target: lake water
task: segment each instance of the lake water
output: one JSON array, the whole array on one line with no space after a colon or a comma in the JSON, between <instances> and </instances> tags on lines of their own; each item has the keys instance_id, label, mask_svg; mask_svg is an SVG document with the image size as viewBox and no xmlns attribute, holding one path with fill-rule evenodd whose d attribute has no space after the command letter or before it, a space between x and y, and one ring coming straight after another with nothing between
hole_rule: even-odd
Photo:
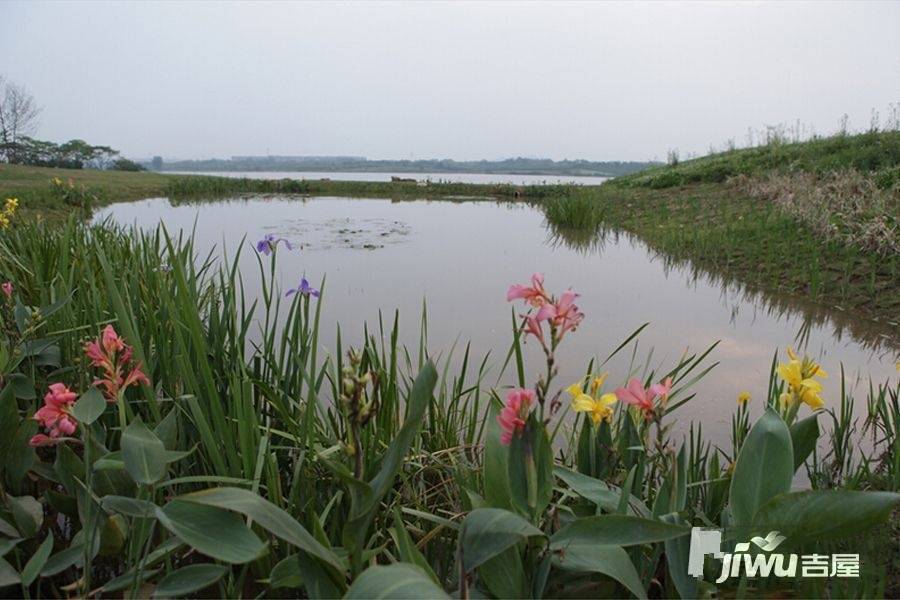
<instances>
[{"instance_id":1,"label":"lake water","mask_svg":"<svg viewBox=\"0 0 900 600\"><path fill-rule=\"evenodd\" d=\"M833 376L825 382L825 400L832 406L838 402L840 364L844 366L850 388L858 391L856 403L864 411L867 379L879 382L896 377L898 329L865 326L851 319L814 310L793 300L766 298L745 293L739 286L725 285L687 265L673 265L652 253L639 241L626 236L609 236L592 244L566 241L549 230L539 209L523 203L415 201L372 199L268 197L173 205L165 199L116 204L97 212L96 220L110 218L116 223L154 229L163 220L169 230L196 228L198 250L224 244L233 249L244 236L251 243L268 233L287 238L299 248L289 253L279 248L279 276L282 289L293 288L303 274L316 285L327 275L322 342L329 346L338 321L346 339L360 340L364 320L374 325L381 309L389 322L395 308L400 310L402 339L415 351L423 299L428 300L429 346L434 353L470 339L476 357L492 350L493 385L511 340L510 309L504 297L509 283L526 282L534 271L544 272L548 289L557 293L570 286L582 294L578 303L587 316L579 329L565 338L557 357L561 370L560 384L566 385L582 376L591 357L604 358L645 321L651 323L639 337L636 362L644 364L652 347L651 366L671 368L685 351L701 352L719 339L720 343L706 363L720 362L694 389L698 396L676 412L682 432L688 419L702 420L705 434L717 443L726 444L738 392L750 391L754 415L760 413L773 353L790 345L799 346L818 359ZM248 290L260 283L253 243L244 247L240 267ZM606 366L613 386L627 378L631 353L629 348ZM526 345L527 363L536 376L542 363L538 346ZM501 385L516 382L512 370L502 377Z\"/></svg>"},{"instance_id":2,"label":"lake water","mask_svg":"<svg viewBox=\"0 0 900 600\"><path fill-rule=\"evenodd\" d=\"M280 171L220 172L174 172L170 174L219 176L223 177L259 179L289 179L308 180L329 179L337 181L390 181L392 176L414 179L420 181L486 184L540 185L562 184L598 185L609 179L608 177L582 176L559 176L515 174L448 173L346 172L284 172Z\"/></svg>"}]
</instances>

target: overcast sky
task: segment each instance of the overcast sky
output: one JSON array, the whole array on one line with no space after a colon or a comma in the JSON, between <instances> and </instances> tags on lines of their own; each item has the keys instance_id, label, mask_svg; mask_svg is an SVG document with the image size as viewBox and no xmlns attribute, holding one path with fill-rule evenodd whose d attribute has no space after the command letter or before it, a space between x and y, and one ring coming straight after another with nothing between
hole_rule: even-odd
<instances>
[{"instance_id":1,"label":"overcast sky","mask_svg":"<svg viewBox=\"0 0 900 600\"><path fill-rule=\"evenodd\" d=\"M225 157L235 154L349 154L380 158L498 158L516 155L607 160L664 157L668 148L700 153L731 138L745 143L748 126L801 122L821 133L835 131L842 113L849 113L851 128L867 127L873 107L886 115L889 103L900 103L900 2L687 4L429 3L376 4L252 3L0 3L0 72L29 89L43 108L38 137L59 141L77 137L118 148L131 157Z\"/></svg>"}]
</instances>

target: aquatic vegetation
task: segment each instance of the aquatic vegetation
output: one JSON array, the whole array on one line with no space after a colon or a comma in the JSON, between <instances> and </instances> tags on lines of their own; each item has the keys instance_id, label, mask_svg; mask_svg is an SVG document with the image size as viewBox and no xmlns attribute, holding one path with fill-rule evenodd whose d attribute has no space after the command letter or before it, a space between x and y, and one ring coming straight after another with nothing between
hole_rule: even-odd
<instances>
[{"instance_id":1,"label":"aquatic vegetation","mask_svg":"<svg viewBox=\"0 0 900 600\"><path fill-rule=\"evenodd\" d=\"M313 288L305 277L302 277L297 287L288 289L284 296L288 297L294 294L298 294L302 296L309 296L317 298L320 296L320 290Z\"/></svg>"},{"instance_id":2,"label":"aquatic vegetation","mask_svg":"<svg viewBox=\"0 0 900 600\"><path fill-rule=\"evenodd\" d=\"M19 199L12 197L6 199L2 209L0 212L0 229L5 229L9 227L19 207Z\"/></svg>"},{"instance_id":3,"label":"aquatic vegetation","mask_svg":"<svg viewBox=\"0 0 900 600\"><path fill-rule=\"evenodd\" d=\"M279 243L283 243L288 250L292 250L294 248L288 239L277 237L273 234L266 234L263 238L258 241L255 246L257 251L262 254L268 256L275 252Z\"/></svg>"},{"instance_id":4,"label":"aquatic vegetation","mask_svg":"<svg viewBox=\"0 0 900 600\"><path fill-rule=\"evenodd\" d=\"M790 351L782 377L774 361L766 397L737 405L734 449L714 448L695 428L684 438L669 429L716 349L686 354L672 364L604 375L604 365L584 356L586 378L561 390L555 387L560 349L572 335L590 335L571 288L554 295L540 275L506 293L516 303L507 362L497 374L472 350L435 352L427 343L424 314L418 349L401 346L400 316L369 328L343 323L328 356L319 318L329 290L304 280L286 297L266 261L258 260L263 289L260 297L245 295L235 255L215 261L198 253L190 237L86 225L73 220L63 224L22 223L0 235L0 280L10 281L9 296L0 306L0 455L4 593L31 597L168 595L373 597L390 581L425 597L563 597L696 597L709 591L729 595L747 585L754 594L788 590L797 595L840 595L850 585L862 595L890 586L890 541L877 536L900 500L896 446L900 380L872 386L862 429L856 431L852 398L822 398L832 410L813 411L789 424L777 403L782 392L799 408L823 366ZM719 561L707 557L699 578L688 575L687 558L691 526L722 528L738 536L727 543L765 538L775 524L792 552L860 553L860 579L719 579ZM545 358L546 371L526 369L520 357L529 351ZM633 345L641 330L623 340L603 340L616 353ZM811 489L793 492L805 469ZM878 440L871 448L852 443L857 437Z\"/></svg>"},{"instance_id":5,"label":"aquatic vegetation","mask_svg":"<svg viewBox=\"0 0 900 600\"><path fill-rule=\"evenodd\" d=\"M49 386L49 390L44 397L44 405L34 413L33 417L41 426L47 430L48 434L37 434L30 439L29 444L33 446L43 446L58 443L74 433L78 425L76 418L72 414L72 407L78 396L61 383L56 383Z\"/></svg>"}]
</instances>

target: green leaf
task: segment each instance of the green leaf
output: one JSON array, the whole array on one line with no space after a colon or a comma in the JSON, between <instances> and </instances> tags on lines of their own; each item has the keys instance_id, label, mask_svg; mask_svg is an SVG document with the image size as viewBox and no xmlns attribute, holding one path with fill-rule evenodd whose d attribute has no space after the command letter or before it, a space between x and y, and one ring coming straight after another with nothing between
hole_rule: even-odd
<instances>
[{"instance_id":1,"label":"green leaf","mask_svg":"<svg viewBox=\"0 0 900 600\"><path fill-rule=\"evenodd\" d=\"M127 426L122 436L122 457L127 471L135 482L149 485L161 480L166 474L165 448L161 440L138 419Z\"/></svg>"},{"instance_id":2,"label":"green leaf","mask_svg":"<svg viewBox=\"0 0 900 600\"><path fill-rule=\"evenodd\" d=\"M20 584L21 578L18 572L4 559L0 557L0 589L8 586Z\"/></svg>"},{"instance_id":3,"label":"green leaf","mask_svg":"<svg viewBox=\"0 0 900 600\"><path fill-rule=\"evenodd\" d=\"M484 476L484 498L491 507L511 509L509 479L507 466L509 452L507 447L500 443L501 430L496 420L498 413L496 405L492 402L485 431L483 468Z\"/></svg>"},{"instance_id":4,"label":"green leaf","mask_svg":"<svg viewBox=\"0 0 900 600\"><path fill-rule=\"evenodd\" d=\"M479 580L496 598L524 598L528 597L527 588L528 577L523 566L522 553L517 545L513 545L486 561L477 568Z\"/></svg>"},{"instance_id":5,"label":"green leaf","mask_svg":"<svg viewBox=\"0 0 900 600\"><path fill-rule=\"evenodd\" d=\"M379 471L368 484L355 485L346 480L351 491L351 506L350 517L345 524L342 531L343 542L351 557L354 570L359 569L358 559L372 521L382 499L392 487L395 478L402 465L411 445L419 433L426 410L431 401L433 390L437 380L437 373L432 362L428 360L417 376L407 399L407 412L405 421L382 457Z\"/></svg>"},{"instance_id":6,"label":"green leaf","mask_svg":"<svg viewBox=\"0 0 900 600\"><path fill-rule=\"evenodd\" d=\"M43 509L39 501L30 496L23 496L17 497L8 495L7 498L9 507L12 514L17 529L23 538L30 538L35 536L38 532L43 519Z\"/></svg>"},{"instance_id":7,"label":"green leaf","mask_svg":"<svg viewBox=\"0 0 900 600\"><path fill-rule=\"evenodd\" d=\"M616 511L622 494L621 488L572 470L558 466L554 468L554 474L571 488L574 492L607 511L612 512ZM629 499L629 510L637 515L646 517L650 516L650 512L642 501L632 494Z\"/></svg>"},{"instance_id":8,"label":"green leaf","mask_svg":"<svg viewBox=\"0 0 900 600\"><path fill-rule=\"evenodd\" d=\"M362 511L367 512L376 506L392 486L394 479L402 464L413 441L417 437L426 410L431 400L433 390L437 380L437 373L433 364L429 361L422 369L415 380L408 399L407 414L406 420L394 439L383 457L380 470L369 483L374 493Z\"/></svg>"},{"instance_id":9,"label":"green leaf","mask_svg":"<svg viewBox=\"0 0 900 600\"><path fill-rule=\"evenodd\" d=\"M758 509L769 500L775 496L789 491L794 471L794 459L790 431L782 419L770 406L753 426L739 452L733 474L729 496L730 507L734 525L743 526L751 524Z\"/></svg>"},{"instance_id":10,"label":"green leaf","mask_svg":"<svg viewBox=\"0 0 900 600\"><path fill-rule=\"evenodd\" d=\"M215 559L230 563L241 564L254 560L262 554L265 546L247 526L239 516L232 512L211 506L175 499L155 513L162 525L184 542L203 554Z\"/></svg>"},{"instance_id":11,"label":"green leaf","mask_svg":"<svg viewBox=\"0 0 900 600\"><path fill-rule=\"evenodd\" d=\"M395 509L393 514L394 518L394 526L391 530L391 534L397 547L401 561L404 562L414 564L421 568L435 583L439 583L438 579L428 562L416 546L411 537L400 515L399 509Z\"/></svg>"},{"instance_id":12,"label":"green leaf","mask_svg":"<svg viewBox=\"0 0 900 600\"><path fill-rule=\"evenodd\" d=\"M460 536L461 552L464 570L468 572L517 543L530 537L543 536L543 532L517 514L503 509L493 508L483 508L470 511L463 523Z\"/></svg>"},{"instance_id":13,"label":"green leaf","mask_svg":"<svg viewBox=\"0 0 900 600\"><path fill-rule=\"evenodd\" d=\"M801 544L811 541L833 541L861 534L875 525L884 522L900 501L900 494L888 492L871 492L840 490L811 490L778 495L759 509L754 520L755 529L763 533L774 530L781 532L790 544Z\"/></svg>"},{"instance_id":14,"label":"green leaf","mask_svg":"<svg viewBox=\"0 0 900 600\"><path fill-rule=\"evenodd\" d=\"M7 538L0 538L0 557L4 556L21 541L21 538L15 538L11 539Z\"/></svg>"},{"instance_id":15,"label":"green leaf","mask_svg":"<svg viewBox=\"0 0 900 600\"><path fill-rule=\"evenodd\" d=\"M292 554L279 562L273 568L269 576L269 587L273 589L286 588L299 588L303 586L303 577L300 569L299 558L298 554Z\"/></svg>"},{"instance_id":16,"label":"green leaf","mask_svg":"<svg viewBox=\"0 0 900 600\"><path fill-rule=\"evenodd\" d=\"M688 565L690 549L690 535L670 539L665 541L666 564L671 578L680 597L686 599L699 597L698 579L688 574ZM662 517L665 522L681 525L687 525L683 519L676 514L669 514Z\"/></svg>"},{"instance_id":17,"label":"green leaf","mask_svg":"<svg viewBox=\"0 0 900 600\"><path fill-rule=\"evenodd\" d=\"M170 598L182 596L204 589L217 582L228 571L228 567L214 564L192 564L169 573L159 580L153 594L153 598Z\"/></svg>"},{"instance_id":18,"label":"green leaf","mask_svg":"<svg viewBox=\"0 0 900 600\"><path fill-rule=\"evenodd\" d=\"M616 546L610 546L579 542L568 546L561 552L556 552L553 556L553 563L556 567L570 571L583 572L594 572L603 574L612 578L620 583L638 598L646 598L647 596L640 578L630 558L623 548Z\"/></svg>"},{"instance_id":19,"label":"green leaf","mask_svg":"<svg viewBox=\"0 0 900 600\"><path fill-rule=\"evenodd\" d=\"M690 533L690 527L627 515L601 515L578 519L568 524L555 533L550 539L552 549L562 549L571 544L591 544L607 546L629 546L660 542Z\"/></svg>"},{"instance_id":20,"label":"green leaf","mask_svg":"<svg viewBox=\"0 0 900 600\"><path fill-rule=\"evenodd\" d=\"M147 501L134 498L112 495L108 495L102 499L101 504L105 511L109 511L116 512L123 515L138 518L155 518L157 509L156 505Z\"/></svg>"},{"instance_id":21,"label":"green leaf","mask_svg":"<svg viewBox=\"0 0 900 600\"><path fill-rule=\"evenodd\" d=\"M176 500L238 512L252 519L256 523L278 537L292 544L301 550L330 564L341 572L345 568L342 562L332 551L321 544L298 522L285 511L258 495L248 490L229 487L213 488L180 496Z\"/></svg>"},{"instance_id":22,"label":"green leaf","mask_svg":"<svg viewBox=\"0 0 900 600\"><path fill-rule=\"evenodd\" d=\"M357 599L362 600L392 599L403 600L438 599L449 599L448 595L440 588L420 569L414 565L403 563L396 563L388 566L373 566L364 571L356 580L346 594L345 600Z\"/></svg>"},{"instance_id":23,"label":"green leaf","mask_svg":"<svg viewBox=\"0 0 900 600\"><path fill-rule=\"evenodd\" d=\"M21 580L23 585L30 586L46 563L52 551L54 543L54 537L51 531L44 541L24 566L21 573Z\"/></svg>"},{"instance_id":24,"label":"green leaf","mask_svg":"<svg viewBox=\"0 0 900 600\"><path fill-rule=\"evenodd\" d=\"M514 437L510 445L507 465L511 497L512 502L517 511L529 516L535 523L551 500L554 482L552 449L545 428L532 413L522 435Z\"/></svg>"},{"instance_id":25,"label":"green leaf","mask_svg":"<svg viewBox=\"0 0 900 600\"><path fill-rule=\"evenodd\" d=\"M814 413L808 417L794 423L790 428L790 433L792 442L795 472L803 464L815 448L820 432L817 419L818 414Z\"/></svg>"},{"instance_id":26,"label":"green leaf","mask_svg":"<svg viewBox=\"0 0 900 600\"><path fill-rule=\"evenodd\" d=\"M34 384L30 377L22 373L14 373L8 376L9 385L13 387L15 396L20 399L27 400L34 400L37 396L35 389Z\"/></svg>"},{"instance_id":27,"label":"green leaf","mask_svg":"<svg viewBox=\"0 0 900 600\"><path fill-rule=\"evenodd\" d=\"M107 403L102 393L96 387L92 387L82 395L72 408L72 413L78 421L88 426L97 420L106 409Z\"/></svg>"}]
</instances>

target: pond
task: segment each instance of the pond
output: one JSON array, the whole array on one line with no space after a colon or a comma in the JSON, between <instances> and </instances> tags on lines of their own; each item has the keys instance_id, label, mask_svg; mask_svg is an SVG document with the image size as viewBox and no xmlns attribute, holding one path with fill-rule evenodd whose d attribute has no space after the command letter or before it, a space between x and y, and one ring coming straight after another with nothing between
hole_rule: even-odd
<instances>
[{"instance_id":1,"label":"pond","mask_svg":"<svg viewBox=\"0 0 900 600\"><path fill-rule=\"evenodd\" d=\"M761 411L773 352L794 344L817 358L830 373L823 396L832 407L840 401L840 365L862 411L869 378L878 383L896 375L896 330L872 329L837 314L824 313L794 300L749 294L738 285L723 282L711 274L697 272L688 264L672 264L648 250L642 242L625 235L608 235L596 241L569 240L549 230L540 209L527 204L478 201L353 199L324 197L250 197L174 205L164 198L112 205L98 212L95 219L153 229L162 221L170 232L195 228L198 250L234 248L246 236L240 263L247 290L259 287L259 272L253 243L268 232L290 240L297 248L289 253L279 249L278 274L283 291L295 286L303 275L316 285L327 275L322 327L326 349L332 346L336 323L341 323L344 340L360 341L363 321L375 326L380 309L389 323L396 308L400 313L402 341L416 352L423 301L427 301L429 349L446 353L456 341L458 354L469 340L476 358L491 350L492 375L485 382L495 383L511 340L511 306L504 298L509 283L526 282L533 272L544 272L548 289L557 293L570 286L581 294L578 303L587 316L579 329L566 337L558 353L563 386L582 377L592 356L602 360L643 323L651 322L638 338L634 363L671 368L686 351L699 352L720 341L706 363L720 363L693 387L698 395L676 412L682 432L690 419L702 421L705 435L716 443L727 444L738 392L751 392L753 415ZM627 377L633 348L629 347L604 367L615 385ZM538 346L526 345L526 363L535 375L542 364ZM502 386L515 383L514 369L500 379Z\"/></svg>"}]
</instances>

